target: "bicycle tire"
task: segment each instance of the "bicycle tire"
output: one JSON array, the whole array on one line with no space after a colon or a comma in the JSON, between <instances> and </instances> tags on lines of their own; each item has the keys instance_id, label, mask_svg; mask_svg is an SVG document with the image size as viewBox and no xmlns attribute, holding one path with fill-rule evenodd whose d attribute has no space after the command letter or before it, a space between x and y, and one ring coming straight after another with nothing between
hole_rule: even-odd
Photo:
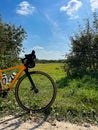
<instances>
[{"instance_id":1,"label":"bicycle tire","mask_svg":"<svg viewBox=\"0 0 98 130\"><path fill-rule=\"evenodd\" d=\"M23 75L18 81L15 88L15 94L16 100L20 107L27 111L40 112L42 112L48 109L53 103L56 97L56 84L52 77L48 74L44 72L40 71L33 71L29 73L31 74L30 75L33 79L33 81L39 92L38 93L34 93L34 90L32 93L31 88L32 87L30 87L31 85L29 80L26 74ZM30 84L30 86L28 85Z\"/></svg>"}]
</instances>

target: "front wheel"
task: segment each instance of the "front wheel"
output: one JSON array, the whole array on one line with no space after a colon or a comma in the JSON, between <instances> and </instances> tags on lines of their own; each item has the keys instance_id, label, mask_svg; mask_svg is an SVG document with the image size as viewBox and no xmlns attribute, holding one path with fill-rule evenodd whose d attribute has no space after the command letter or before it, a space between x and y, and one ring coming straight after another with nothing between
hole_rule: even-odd
<instances>
[{"instance_id":1,"label":"front wheel","mask_svg":"<svg viewBox=\"0 0 98 130\"><path fill-rule=\"evenodd\" d=\"M47 73L40 71L32 71L34 72L29 72L32 79L35 85L38 90L38 93L35 93L33 89L32 91L32 87L30 82L26 74L23 75L19 80L16 85L15 90L15 96L18 103L20 107L21 107L25 110L27 111L40 112L44 111L50 107L53 103L56 97L56 85L54 81Z\"/></svg>"}]
</instances>

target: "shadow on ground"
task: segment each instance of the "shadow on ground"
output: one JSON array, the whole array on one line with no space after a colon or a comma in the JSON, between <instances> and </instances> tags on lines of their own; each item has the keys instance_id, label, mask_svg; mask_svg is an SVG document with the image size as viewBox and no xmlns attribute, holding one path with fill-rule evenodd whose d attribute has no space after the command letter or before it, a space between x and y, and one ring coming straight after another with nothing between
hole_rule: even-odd
<instances>
[{"instance_id":1,"label":"shadow on ground","mask_svg":"<svg viewBox=\"0 0 98 130\"><path fill-rule=\"evenodd\" d=\"M27 113L23 113L19 115L11 116L4 117L0 119L0 130L15 130L16 129L21 130L21 125L22 125L28 121L29 121L30 126L31 124L30 128L26 129L29 130L34 130L38 128L43 124L44 124L44 123L47 119L50 113L49 112L46 112L42 113L38 113L30 115ZM24 121L25 117L24 119L25 115L27 117L28 116L29 117L27 121L27 119L25 120Z\"/></svg>"}]
</instances>

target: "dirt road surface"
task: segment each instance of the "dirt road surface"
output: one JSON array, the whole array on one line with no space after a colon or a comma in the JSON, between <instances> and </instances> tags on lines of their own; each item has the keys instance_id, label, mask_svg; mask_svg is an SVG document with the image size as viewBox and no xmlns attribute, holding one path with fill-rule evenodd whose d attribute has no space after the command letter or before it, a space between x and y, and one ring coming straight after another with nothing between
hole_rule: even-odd
<instances>
[{"instance_id":1,"label":"dirt road surface","mask_svg":"<svg viewBox=\"0 0 98 130\"><path fill-rule=\"evenodd\" d=\"M98 126L96 125L97 126L91 125L86 123L81 125L74 124L67 122L54 120L53 122L47 122L46 120L42 119L41 121L37 121L33 119L31 119L24 121L19 117L11 116L12 115L0 118L0 130L98 130Z\"/></svg>"}]
</instances>

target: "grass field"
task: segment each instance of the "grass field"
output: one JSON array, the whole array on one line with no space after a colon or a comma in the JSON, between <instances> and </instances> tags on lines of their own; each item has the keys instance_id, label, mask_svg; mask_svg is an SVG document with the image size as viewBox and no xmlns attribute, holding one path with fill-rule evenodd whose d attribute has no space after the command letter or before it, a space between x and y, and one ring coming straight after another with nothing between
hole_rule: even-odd
<instances>
[{"instance_id":1,"label":"grass field","mask_svg":"<svg viewBox=\"0 0 98 130\"><path fill-rule=\"evenodd\" d=\"M57 97L55 101L55 102L52 107L53 109L52 114L57 118L60 120L69 120L73 122L85 122L83 121L90 122L96 122L97 124L98 118L98 82L96 78L92 78L91 76L86 75L82 78L80 79L74 78L72 79L67 77L65 72L64 71L63 66L65 65L62 63L51 63L49 64L38 64L35 69L38 69L44 71L48 73L56 80L57 88Z\"/></svg>"},{"instance_id":2,"label":"grass field","mask_svg":"<svg viewBox=\"0 0 98 130\"><path fill-rule=\"evenodd\" d=\"M72 122L84 122L84 121L93 123L97 123L98 121L98 83L97 79L90 76L85 75L83 78L79 79L76 78L72 79L67 77L66 74L63 69L64 64L62 63L48 63L44 64L37 64L34 70L38 70L43 71L51 75L56 82L57 86L57 96L55 101L53 105L52 106L51 116L59 120L68 120ZM1 99L0 97L0 106L2 107L0 113L1 117L2 115L20 113L23 111L18 105L13 95L14 93L14 88L13 91L9 93L8 97L5 99Z\"/></svg>"}]
</instances>

